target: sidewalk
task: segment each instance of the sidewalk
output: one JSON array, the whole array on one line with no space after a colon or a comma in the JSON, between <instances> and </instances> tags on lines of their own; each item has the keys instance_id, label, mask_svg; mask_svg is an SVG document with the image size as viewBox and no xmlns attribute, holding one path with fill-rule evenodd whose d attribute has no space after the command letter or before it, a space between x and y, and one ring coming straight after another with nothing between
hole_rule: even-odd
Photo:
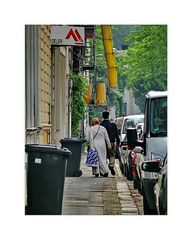
<instances>
[{"instance_id":1,"label":"sidewalk","mask_svg":"<svg viewBox=\"0 0 192 240\"><path fill-rule=\"evenodd\" d=\"M115 167L116 175L112 176L110 173L108 178L98 177L100 178L95 178L92 174L92 170L84 164L85 162L86 154L83 152L81 162L81 169L83 173L81 177L65 177L64 197L62 215L139 215L140 213L139 209L134 200L133 196L130 191L128 187L128 182L125 177L121 173L119 166L117 161Z\"/></svg>"}]
</instances>

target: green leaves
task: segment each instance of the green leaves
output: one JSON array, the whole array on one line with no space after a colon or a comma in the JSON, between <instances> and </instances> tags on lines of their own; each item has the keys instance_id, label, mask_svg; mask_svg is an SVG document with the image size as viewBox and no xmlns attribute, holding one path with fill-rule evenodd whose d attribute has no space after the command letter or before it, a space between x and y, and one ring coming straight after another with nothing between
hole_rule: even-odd
<instances>
[{"instance_id":1,"label":"green leaves","mask_svg":"<svg viewBox=\"0 0 192 240\"><path fill-rule=\"evenodd\" d=\"M99 25L97 25L96 28L96 61L97 75L97 79L102 80L103 80L103 77L106 76L106 63L104 49L102 38L101 30L101 26Z\"/></svg>"},{"instance_id":2,"label":"green leaves","mask_svg":"<svg viewBox=\"0 0 192 240\"><path fill-rule=\"evenodd\" d=\"M72 102L72 136L76 136L77 134L77 129L81 120L83 120L85 117L85 106L86 106L83 98L85 94L86 88L86 80L82 75L78 74L74 74L70 73L69 76L70 80L72 80L73 91Z\"/></svg>"},{"instance_id":3,"label":"green leaves","mask_svg":"<svg viewBox=\"0 0 192 240\"><path fill-rule=\"evenodd\" d=\"M127 74L128 80L126 84L127 88L133 88L133 92L135 93L139 91L144 94L140 96L143 100L147 91L152 90L166 90L167 86L167 25L143 25L141 26L132 26L132 30L130 34L126 37L126 41L129 47L128 47L126 59L126 64L127 70L124 72ZM138 84L142 79L142 83L139 87ZM143 88L144 92L140 89ZM142 101L137 102L143 102Z\"/></svg>"},{"instance_id":4,"label":"green leaves","mask_svg":"<svg viewBox=\"0 0 192 240\"><path fill-rule=\"evenodd\" d=\"M128 49L121 52L117 52L117 57L116 59L118 67L118 88L116 92L110 89L107 90L107 98L108 106L116 106L117 115L121 115L124 113L122 108L123 104L122 92L123 92L125 85L128 89L132 87L135 99L141 110L143 110L145 95L150 90L167 90L167 25L136 25L128 26L124 25L120 26L116 25L112 27L113 35L113 41L114 45L117 49L121 49L122 44L128 44ZM97 81L101 81L105 80L107 75L105 58L100 25L98 25L96 29L96 53L97 75Z\"/></svg>"},{"instance_id":5,"label":"green leaves","mask_svg":"<svg viewBox=\"0 0 192 240\"><path fill-rule=\"evenodd\" d=\"M167 68L167 28L164 24L159 26L140 26L139 30L132 32L127 38L127 42L132 41L132 46L128 49L127 54L128 76L130 82L134 82L142 78L143 78L146 82L153 79L159 79L162 74L166 74ZM166 86L166 81L165 84Z\"/></svg>"}]
</instances>

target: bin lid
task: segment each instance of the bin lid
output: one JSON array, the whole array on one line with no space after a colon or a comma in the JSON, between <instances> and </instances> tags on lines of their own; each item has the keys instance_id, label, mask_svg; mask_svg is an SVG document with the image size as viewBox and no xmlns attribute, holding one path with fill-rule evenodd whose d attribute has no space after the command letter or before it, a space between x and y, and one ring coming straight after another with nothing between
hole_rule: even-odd
<instances>
[{"instance_id":1,"label":"bin lid","mask_svg":"<svg viewBox=\"0 0 192 240\"><path fill-rule=\"evenodd\" d=\"M65 139L61 139L60 142L60 143L69 142L74 142L75 143L76 142L81 143L85 143L86 141L86 139L80 138L63 138Z\"/></svg>"},{"instance_id":2,"label":"bin lid","mask_svg":"<svg viewBox=\"0 0 192 240\"><path fill-rule=\"evenodd\" d=\"M59 154L69 156L71 155L71 151L70 150L66 148L62 148L62 149L54 145L44 144L26 144L25 147L25 152L36 152L51 153Z\"/></svg>"}]
</instances>

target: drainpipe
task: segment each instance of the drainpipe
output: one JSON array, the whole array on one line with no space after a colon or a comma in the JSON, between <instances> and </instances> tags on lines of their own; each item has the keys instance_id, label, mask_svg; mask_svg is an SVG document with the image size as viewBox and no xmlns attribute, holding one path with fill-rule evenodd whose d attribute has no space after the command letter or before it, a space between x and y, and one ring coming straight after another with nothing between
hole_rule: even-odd
<instances>
[{"instance_id":1,"label":"drainpipe","mask_svg":"<svg viewBox=\"0 0 192 240\"><path fill-rule=\"evenodd\" d=\"M111 27L108 25L103 25L101 26L103 42L105 54L106 61L108 72L108 79L109 87L112 88L116 88L117 86L117 68L115 56L115 53L113 49L113 40L111 32Z\"/></svg>"}]
</instances>

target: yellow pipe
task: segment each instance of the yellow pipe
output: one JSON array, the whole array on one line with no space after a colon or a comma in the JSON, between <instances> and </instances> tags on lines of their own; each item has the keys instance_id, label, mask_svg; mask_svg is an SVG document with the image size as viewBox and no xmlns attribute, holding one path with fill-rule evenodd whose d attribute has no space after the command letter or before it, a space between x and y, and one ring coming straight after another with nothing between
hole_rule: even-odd
<instances>
[{"instance_id":1,"label":"yellow pipe","mask_svg":"<svg viewBox=\"0 0 192 240\"><path fill-rule=\"evenodd\" d=\"M84 100L86 104L90 104L92 99L92 85L91 84L87 84L86 87L86 91L84 96Z\"/></svg>"},{"instance_id":2,"label":"yellow pipe","mask_svg":"<svg viewBox=\"0 0 192 240\"><path fill-rule=\"evenodd\" d=\"M113 67L115 68L108 68L108 74L109 84L111 88L116 88L117 86L117 67Z\"/></svg>"},{"instance_id":3,"label":"yellow pipe","mask_svg":"<svg viewBox=\"0 0 192 240\"><path fill-rule=\"evenodd\" d=\"M96 86L96 104L99 105L106 105L106 90L105 83L97 83Z\"/></svg>"},{"instance_id":4,"label":"yellow pipe","mask_svg":"<svg viewBox=\"0 0 192 240\"><path fill-rule=\"evenodd\" d=\"M110 68L116 67L116 64L115 53L110 53L112 54L105 54L106 62L107 63L107 67Z\"/></svg>"},{"instance_id":5,"label":"yellow pipe","mask_svg":"<svg viewBox=\"0 0 192 240\"><path fill-rule=\"evenodd\" d=\"M111 30L109 25L103 25L101 26L102 30L103 41L105 52L105 54L113 53L113 46L112 37Z\"/></svg>"},{"instance_id":6,"label":"yellow pipe","mask_svg":"<svg viewBox=\"0 0 192 240\"><path fill-rule=\"evenodd\" d=\"M108 79L109 87L114 88L118 87L117 86L117 67L116 63L115 54L113 50L113 41L111 31L111 29L109 25L103 25L101 26L102 32L103 42L105 54L106 62L108 70Z\"/></svg>"},{"instance_id":7,"label":"yellow pipe","mask_svg":"<svg viewBox=\"0 0 192 240\"><path fill-rule=\"evenodd\" d=\"M103 41L105 54L108 71L108 77L109 87L113 87L113 88L117 87L117 67L116 63L115 54L113 50L113 45L112 38L111 29L109 25L103 25L102 28Z\"/></svg>"}]
</instances>

